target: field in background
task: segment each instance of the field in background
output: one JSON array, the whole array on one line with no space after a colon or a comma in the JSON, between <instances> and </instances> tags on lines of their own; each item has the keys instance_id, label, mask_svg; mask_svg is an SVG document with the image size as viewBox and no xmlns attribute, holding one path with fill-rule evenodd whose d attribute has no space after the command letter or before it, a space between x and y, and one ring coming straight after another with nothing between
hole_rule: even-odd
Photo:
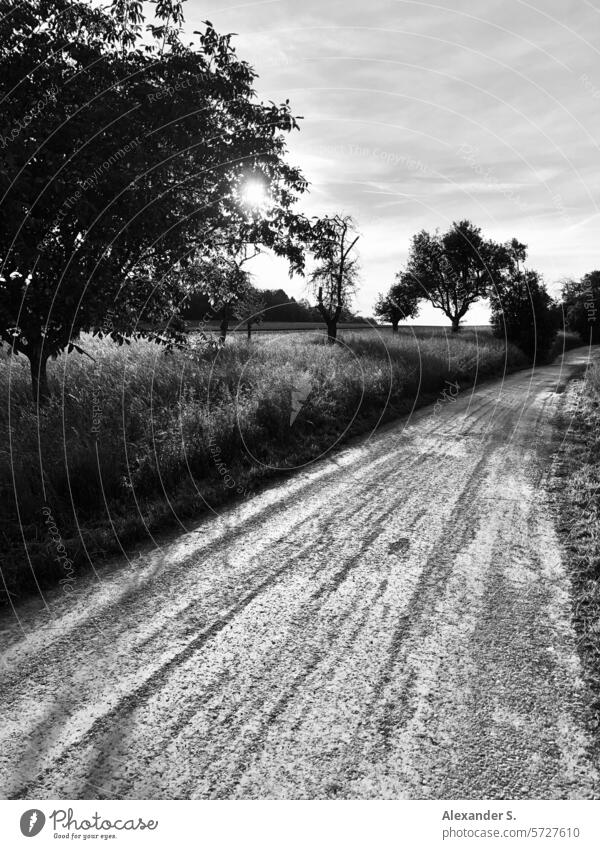
<instances>
[{"instance_id":1,"label":"field in background","mask_svg":"<svg viewBox=\"0 0 600 849\"><path fill-rule=\"evenodd\" d=\"M287 332L285 333L311 332L326 335L326 328L323 322L263 322L252 326L252 333ZM403 324L399 326L399 334L418 336L419 338L434 335L444 335L451 332L450 326ZM374 323L369 324L359 323L339 323L338 328L340 333L351 331L363 331L378 332L383 335L392 333L391 325L378 324ZM219 322L186 321L186 325L191 334L201 328L206 332L218 334L219 330ZM487 325L466 325L461 329L461 333L491 333L491 327ZM246 325L242 323L232 322L229 332L246 333Z\"/></svg>"},{"instance_id":2,"label":"field in background","mask_svg":"<svg viewBox=\"0 0 600 849\"><path fill-rule=\"evenodd\" d=\"M0 383L5 403L0 411L0 496L3 506L0 521L4 577L10 591L21 595L66 578L65 556L78 574L104 555L121 552L160 528L180 526L233 497L243 497L268 477L310 461L351 436L366 432L428 400L443 399L450 383L458 392L474 383L527 365L522 353L485 333L442 333L422 336L342 332L340 345L329 346L320 334L265 334L249 343L237 334L218 352L192 348L170 354L146 341L119 348L108 341L85 337L81 344L94 360L75 354L63 356L49 366L55 397L38 419L30 397L28 365L23 358L0 358Z\"/></svg>"}]
</instances>

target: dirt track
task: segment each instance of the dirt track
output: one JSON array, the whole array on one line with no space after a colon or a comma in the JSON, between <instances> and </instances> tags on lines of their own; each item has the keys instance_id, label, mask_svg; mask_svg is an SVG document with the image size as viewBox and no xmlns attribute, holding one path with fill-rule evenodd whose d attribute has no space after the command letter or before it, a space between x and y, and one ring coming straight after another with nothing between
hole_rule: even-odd
<instances>
[{"instance_id":1,"label":"dirt track","mask_svg":"<svg viewBox=\"0 0 600 849\"><path fill-rule=\"evenodd\" d=\"M36 601L18 609L19 619L5 625L4 640L10 644L1 683L0 790L4 796L38 798L487 798L576 798L597 796L597 777L589 760L583 722L584 689L569 616L569 588L544 487L557 437L551 425L567 376L587 359L580 348L552 367L512 376L422 411L364 443L339 452L134 563L129 569L103 571L102 584L79 577L76 594L49 596L50 614Z\"/></svg>"}]
</instances>

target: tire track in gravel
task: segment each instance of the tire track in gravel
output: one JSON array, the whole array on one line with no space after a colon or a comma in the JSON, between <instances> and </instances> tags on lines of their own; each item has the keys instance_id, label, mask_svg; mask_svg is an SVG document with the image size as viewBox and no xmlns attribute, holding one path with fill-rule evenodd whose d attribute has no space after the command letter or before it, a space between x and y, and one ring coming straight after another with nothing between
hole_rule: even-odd
<instances>
[{"instance_id":1,"label":"tire track in gravel","mask_svg":"<svg viewBox=\"0 0 600 849\"><path fill-rule=\"evenodd\" d=\"M424 565L413 593L407 603L407 613L401 615L397 626L393 631L387 660L381 678L381 685L375 695L376 699L381 697L381 693L393 677L395 669L401 664L403 647L408 634L417 627L424 613L434 608L436 599L442 594L450 575L449 563L474 534L474 528L468 525L463 526L460 533L456 534L457 519L463 515L466 508L472 502L488 460L482 458L470 474L463 489L446 522L442 534L442 538L435 544ZM380 720L384 738L388 738L391 726L398 727L402 724L402 719L394 703L387 702ZM405 707L410 702L411 688L416 681L413 674L398 694L401 706ZM471 522L476 523L479 519L479 514L471 515Z\"/></svg>"},{"instance_id":2,"label":"tire track in gravel","mask_svg":"<svg viewBox=\"0 0 600 849\"><path fill-rule=\"evenodd\" d=\"M277 580L293 567L295 560L291 560L250 590L222 617L212 623L188 642L184 648L155 670L140 684L120 699L111 709L94 720L83 737L73 742L54 763L60 765L78 747L86 744L87 738L91 738L118 720L122 719L123 714L137 706L141 700L147 698L153 691L161 686L165 677L175 668L183 663L220 631L267 587ZM32 785L27 785L17 789L11 798L17 798L31 796ZM36 779L42 780L48 769Z\"/></svg>"},{"instance_id":3,"label":"tire track in gravel","mask_svg":"<svg viewBox=\"0 0 600 849\"><path fill-rule=\"evenodd\" d=\"M184 662L202 645L224 627L235 615L275 581L286 571L293 568L295 561L304 553L300 551L290 559L289 563L270 575L258 585L253 587L227 616L214 622L166 663L157 669L137 686L128 692L125 698L119 700L110 710L97 718L82 737L76 741L55 760L54 764L62 764L75 749L86 744L88 737L92 737L117 721L123 721L123 715L139 705L140 701L148 698L161 683L163 678ZM18 788L14 796L31 795L36 784ZM329 548L330 542L321 540L322 547ZM310 545L307 549L314 556L314 546ZM36 783L43 778L43 774L37 776ZM224 547L223 543L217 550L219 554ZM308 522L300 523L301 528ZM316 609L313 604L313 614ZM194 606L192 602L188 607ZM179 612L185 612L186 608ZM183 632L187 635L188 631Z\"/></svg>"}]
</instances>

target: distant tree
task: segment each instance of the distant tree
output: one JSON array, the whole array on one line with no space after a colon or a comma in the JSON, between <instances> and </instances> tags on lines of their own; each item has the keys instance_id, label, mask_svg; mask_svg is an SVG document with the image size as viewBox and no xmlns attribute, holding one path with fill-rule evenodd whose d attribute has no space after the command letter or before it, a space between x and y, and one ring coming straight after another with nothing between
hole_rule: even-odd
<instances>
[{"instance_id":1,"label":"distant tree","mask_svg":"<svg viewBox=\"0 0 600 849\"><path fill-rule=\"evenodd\" d=\"M310 314L313 309L313 308L310 303L306 298L301 298L298 302L298 306L302 308L308 314Z\"/></svg>"},{"instance_id":2,"label":"distant tree","mask_svg":"<svg viewBox=\"0 0 600 849\"><path fill-rule=\"evenodd\" d=\"M313 320L311 316L311 311L291 297L282 289L269 289L260 291L264 299L266 312L265 320L271 322L300 322Z\"/></svg>"},{"instance_id":3,"label":"distant tree","mask_svg":"<svg viewBox=\"0 0 600 849\"><path fill-rule=\"evenodd\" d=\"M297 302L282 289L265 289L260 291L261 299L264 303L264 313L263 320L270 322L311 322L320 321L321 317L316 308L312 306L304 299ZM208 322L219 317L217 312L211 308L207 295L199 290L191 291L182 314L186 320Z\"/></svg>"},{"instance_id":4,"label":"distant tree","mask_svg":"<svg viewBox=\"0 0 600 849\"><path fill-rule=\"evenodd\" d=\"M518 346L532 361L540 363L547 359L556 335L557 327L556 305L546 289L538 273L533 270L519 268L509 277L500 282L491 293L490 298L492 331L497 337L504 338Z\"/></svg>"},{"instance_id":5,"label":"distant tree","mask_svg":"<svg viewBox=\"0 0 600 849\"><path fill-rule=\"evenodd\" d=\"M178 312L184 297L173 270L185 265L190 254L210 251L225 229L235 234L235 239L269 246L299 270L303 262L302 222L291 207L307 184L299 171L284 162L285 134L298 126L288 103L263 105L255 100L253 68L236 56L229 35L222 36L206 21L196 47L181 42L182 3L166 0L156 3L151 39L143 41L143 4L134 0L114 0L107 10L99 4L72 0L0 0L0 270L0 339L30 360L33 395L39 402L48 397L47 359L76 348L82 330L110 336L119 343L142 334L166 343L181 330L177 322L168 320ZM240 199L248 180L261 183L269 203L266 211L254 215Z\"/></svg>"},{"instance_id":6,"label":"distant tree","mask_svg":"<svg viewBox=\"0 0 600 849\"><path fill-rule=\"evenodd\" d=\"M248 290L235 307L236 318L246 324L247 335L247 339L251 340L253 326L262 322L267 305L263 292L258 290L250 286Z\"/></svg>"},{"instance_id":7,"label":"distant tree","mask_svg":"<svg viewBox=\"0 0 600 849\"><path fill-rule=\"evenodd\" d=\"M210 304L208 296L202 291L196 290L189 293L182 311L182 316L185 322L194 322L198 321L205 324L215 319L216 315Z\"/></svg>"},{"instance_id":8,"label":"distant tree","mask_svg":"<svg viewBox=\"0 0 600 849\"><path fill-rule=\"evenodd\" d=\"M400 321L415 317L418 313L419 303L423 296L419 291L412 276L404 272L397 272L396 281L385 295L379 295L374 310L376 316L391 323L393 333L398 333L398 326Z\"/></svg>"},{"instance_id":9,"label":"distant tree","mask_svg":"<svg viewBox=\"0 0 600 849\"><path fill-rule=\"evenodd\" d=\"M353 218L345 215L314 219L310 236L310 244L317 264L310 276L310 282L317 297L317 308L327 327L328 340L331 344L336 340L338 322L344 311L348 309L358 281L358 260L353 251L359 238Z\"/></svg>"},{"instance_id":10,"label":"distant tree","mask_svg":"<svg viewBox=\"0 0 600 849\"><path fill-rule=\"evenodd\" d=\"M422 232L413 237L408 263L408 272L421 291L423 297L428 299L434 307L441 309L450 320L453 332L458 332L462 320L472 305L477 301L487 296L490 287L498 277L512 262L508 247L482 238L480 229L467 220L454 223L445 234Z\"/></svg>"},{"instance_id":11,"label":"distant tree","mask_svg":"<svg viewBox=\"0 0 600 849\"><path fill-rule=\"evenodd\" d=\"M235 258L223 255L217 255L212 257L199 259L186 270L186 280L189 290L202 293L207 297L212 314L220 317L219 342L224 345L228 332L230 323L239 317L239 311L242 304L251 297L252 289L249 273L243 268L241 263Z\"/></svg>"},{"instance_id":12,"label":"distant tree","mask_svg":"<svg viewBox=\"0 0 600 849\"><path fill-rule=\"evenodd\" d=\"M564 283L562 291L562 298L566 327L579 334L584 342L594 344L600 343L600 271L596 270L588 273L579 281L569 280Z\"/></svg>"}]
</instances>

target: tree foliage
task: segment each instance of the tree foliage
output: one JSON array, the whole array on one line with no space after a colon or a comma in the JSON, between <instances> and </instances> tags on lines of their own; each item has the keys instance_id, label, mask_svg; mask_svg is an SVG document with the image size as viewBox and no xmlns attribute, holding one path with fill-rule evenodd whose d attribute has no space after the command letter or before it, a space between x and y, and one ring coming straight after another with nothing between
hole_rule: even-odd
<instances>
[{"instance_id":1,"label":"tree foliage","mask_svg":"<svg viewBox=\"0 0 600 849\"><path fill-rule=\"evenodd\" d=\"M250 286L248 290L236 305L236 318L246 324L247 336L249 340L251 338L252 328L263 321L265 311L267 307L267 302L262 291Z\"/></svg>"},{"instance_id":2,"label":"tree foliage","mask_svg":"<svg viewBox=\"0 0 600 849\"><path fill-rule=\"evenodd\" d=\"M265 311L264 320L268 322L282 322L289 323L312 322L320 321L321 317L316 308L311 306L305 299L297 301L282 289L260 289L261 296L265 304ZM219 314L211 308L208 298L201 291L195 290L190 296L183 313L184 318L188 321L208 321L219 318Z\"/></svg>"},{"instance_id":3,"label":"tree foliage","mask_svg":"<svg viewBox=\"0 0 600 849\"><path fill-rule=\"evenodd\" d=\"M352 297L355 291L358 278L358 259L353 250L359 238L354 221L349 215L339 215L314 219L312 225L310 235L310 244L317 263L310 276L310 281L317 299L317 309L327 325L328 339L331 343L336 339L338 322L344 311L349 309Z\"/></svg>"},{"instance_id":4,"label":"tree foliage","mask_svg":"<svg viewBox=\"0 0 600 849\"><path fill-rule=\"evenodd\" d=\"M379 294L374 310L375 315L391 323L393 332L397 334L399 322L417 316L420 301L423 297L415 283L414 278L405 272L397 272L396 281L385 295Z\"/></svg>"},{"instance_id":5,"label":"tree foliage","mask_svg":"<svg viewBox=\"0 0 600 849\"><path fill-rule=\"evenodd\" d=\"M473 304L487 295L490 289L512 262L508 245L500 245L482 237L481 230L468 220L456 222L443 234L437 233L431 234L424 230L413 237L408 263L408 271L424 297L435 307L442 310L451 322L453 331L458 331L461 322Z\"/></svg>"},{"instance_id":6,"label":"tree foliage","mask_svg":"<svg viewBox=\"0 0 600 849\"><path fill-rule=\"evenodd\" d=\"M47 395L46 360L76 346L80 331L89 330L121 342L141 333L164 343L177 334L177 322L168 320L179 311L183 298L174 271L185 266L191 255L209 251L224 232L232 242L266 244L300 270L303 263L303 223L293 212L294 201L307 186L300 172L285 162L285 135L298 126L288 102L264 104L255 101L253 69L236 55L229 35L219 35L208 21L192 46L180 41L181 3L158 0L149 43L143 42L143 4L129 0L115 0L109 10L78 0L0 0L0 94L3 106L0 121L0 259L0 338L31 361L35 397ZM270 197L270 208L261 216L255 215L240 202L240 190L246 179L263 180Z\"/></svg>"},{"instance_id":7,"label":"tree foliage","mask_svg":"<svg viewBox=\"0 0 600 849\"><path fill-rule=\"evenodd\" d=\"M243 268L243 261L236 255L216 254L210 257L201 259L188 268L186 272L187 285L190 290L203 293L207 298L213 315L218 314L220 318L220 343L225 344L230 322L237 318L241 318L241 306L251 298L253 288L251 284L249 272Z\"/></svg>"},{"instance_id":8,"label":"tree foliage","mask_svg":"<svg viewBox=\"0 0 600 849\"><path fill-rule=\"evenodd\" d=\"M585 343L596 344L600 343L600 271L596 270L588 273L580 281L570 280L565 282L563 286L562 295L565 322L568 329L578 333Z\"/></svg>"},{"instance_id":9,"label":"tree foliage","mask_svg":"<svg viewBox=\"0 0 600 849\"><path fill-rule=\"evenodd\" d=\"M490 298L492 330L496 336L517 345L523 352L535 362L541 363L547 359L556 335L557 327L556 305L544 286L540 276L535 270L517 268L512 273L501 280L492 292Z\"/></svg>"}]
</instances>

